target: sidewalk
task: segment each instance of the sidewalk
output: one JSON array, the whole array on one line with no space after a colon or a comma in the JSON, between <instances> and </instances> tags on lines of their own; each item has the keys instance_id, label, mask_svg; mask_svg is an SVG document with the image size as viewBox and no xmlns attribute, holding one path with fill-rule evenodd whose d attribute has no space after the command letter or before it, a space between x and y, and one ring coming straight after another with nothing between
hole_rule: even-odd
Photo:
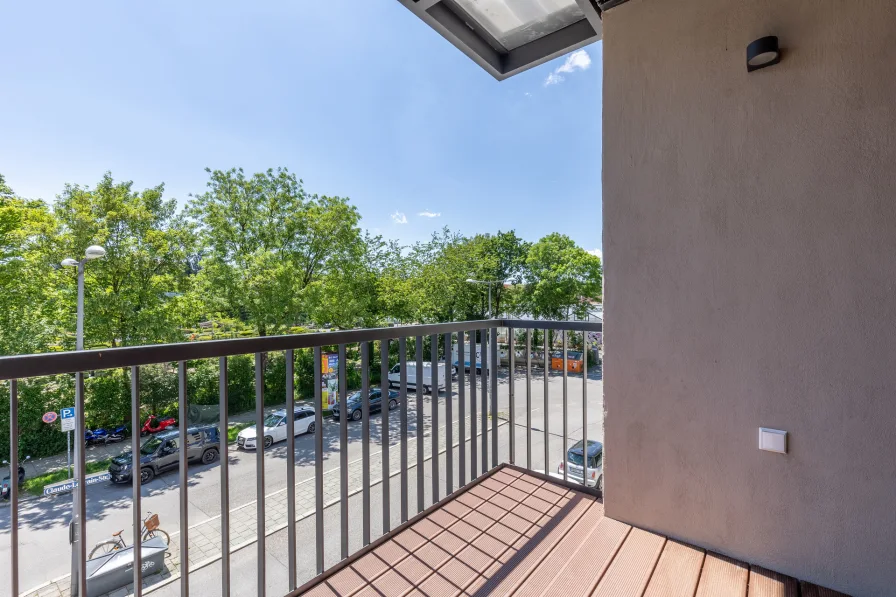
<instances>
[{"instance_id":1,"label":"sidewalk","mask_svg":"<svg viewBox=\"0 0 896 597\"><path fill-rule=\"evenodd\" d=\"M190 573L220 560L221 555L220 515L188 527ZM230 510L230 548L231 554L257 542L256 500ZM287 527L287 492L286 487L265 495L265 536L270 535ZM179 534L173 533L165 561L166 570L143 580L147 592L178 580L180 567ZM296 484L295 491L297 521L314 515L316 504L313 477ZM26 597L68 597L70 593L68 574L46 585L25 592ZM338 467L324 472L324 509L340 503L340 476ZM362 460L349 462L349 497L362 491ZM377 451L370 454L370 468L371 488L382 483L382 465L381 452ZM389 476L394 477L400 475L400 445L390 445ZM408 471L416 467L416 436L408 438ZM107 597L126 597L132 594L132 585L109 593ZM439 455L447 450L444 427L439 427ZM427 463L432 457L432 445L430 441L424 441L424 458ZM455 421L452 436L457 438L459 421ZM499 421L499 428L509 423L502 417ZM460 444L455 440L452 450ZM424 433L424 440L431 434ZM481 437L481 429L477 435Z\"/></svg>"}]
</instances>

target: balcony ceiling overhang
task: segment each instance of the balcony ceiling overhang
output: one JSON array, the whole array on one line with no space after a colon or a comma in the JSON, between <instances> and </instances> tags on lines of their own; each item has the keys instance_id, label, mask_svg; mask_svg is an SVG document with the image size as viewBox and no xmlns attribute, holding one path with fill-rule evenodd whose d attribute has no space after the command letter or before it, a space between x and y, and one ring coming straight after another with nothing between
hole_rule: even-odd
<instances>
[{"instance_id":1,"label":"balcony ceiling overhang","mask_svg":"<svg viewBox=\"0 0 896 597\"><path fill-rule=\"evenodd\" d=\"M605 5L617 4L618 0L603 2L596 0L397 0L498 80L503 80L557 57L601 39L601 13Z\"/></svg>"}]
</instances>

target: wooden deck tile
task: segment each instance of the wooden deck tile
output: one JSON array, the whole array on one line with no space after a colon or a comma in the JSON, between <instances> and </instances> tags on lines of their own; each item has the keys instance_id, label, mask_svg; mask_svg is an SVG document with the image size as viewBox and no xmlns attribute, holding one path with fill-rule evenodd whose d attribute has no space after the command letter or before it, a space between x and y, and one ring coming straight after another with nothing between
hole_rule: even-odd
<instances>
[{"instance_id":1,"label":"wooden deck tile","mask_svg":"<svg viewBox=\"0 0 896 597\"><path fill-rule=\"evenodd\" d=\"M694 597L700 576L705 555L703 550L676 541L668 540L665 546L643 597Z\"/></svg>"},{"instance_id":2,"label":"wooden deck tile","mask_svg":"<svg viewBox=\"0 0 896 597\"><path fill-rule=\"evenodd\" d=\"M707 553L704 562L696 597L745 597L747 593L748 569L746 564L715 553Z\"/></svg>"},{"instance_id":3,"label":"wooden deck tile","mask_svg":"<svg viewBox=\"0 0 896 597\"><path fill-rule=\"evenodd\" d=\"M591 498L582 496L573 501L568 509L555 518L553 522L540 530L538 534L527 542L504 567L500 572L486 582L475 593L479 595L504 595L511 594L541 562L566 533L585 513L594 502Z\"/></svg>"},{"instance_id":4,"label":"wooden deck tile","mask_svg":"<svg viewBox=\"0 0 896 597\"><path fill-rule=\"evenodd\" d=\"M591 594L598 582L604 575L630 531L631 526L603 516L594 530L585 540L574 555L565 565L549 587L544 591L542 595L586 596Z\"/></svg>"},{"instance_id":5,"label":"wooden deck tile","mask_svg":"<svg viewBox=\"0 0 896 597\"><path fill-rule=\"evenodd\" d=\"M459 597L510 596L529 597L849 597L840 593L746 564L642 530L604 516L604 504L589 495L508 467L483 479L399 533L363 555L351 557L347 566L311 585L304 594L316 597Z\"/></svg>"},{"instance_id":6,"label":"wooden deck tile","mask_svg":"<svg viewBox=\"0 0 896 597\"><path fill-rule=\"evenodd\" d=\"M800 597L798 582L794 579L785 575L756 566L751 566L750 571L748 585L748 595L751 597Z\"/></svg>"},{"instance_id":7,"label":"wooden deck tile","mask_svg":"<svg viewBox=\"0 0 896 597\"><path fill-rule=\"evenodd\" d=\"M604 576L600 581L594 594L595 597L641 597L646 587L662 551L665 541L665 537L637 528L632 528Z\"/></svg>"},{"instance_id":8,"label":"wooden deck tile","mask_svg":"<svg viewBox=\"0 0 896 597\"><path fill-rule=\"evenodd\" d=\"M346 567L334 575L329 579L328 584L335 594L340 595L350 595L358 590L367 584L367 579L364 578L356 571L350 567Z\"/></svg>"},{"instance_id":9,"label":"wooden deck tile","mask_svg":"<svg viewBox=\"0 0 896 597\"><path fill-rule=\"evenodd\" d=\"M589 508L538 564L514 595L520 597L533 597L541 595L563 569L565 564L571 559L585 541L597 527L604 514L598 508Z\"/></svg>"},{"instance_id":10,"label":"wooden deck tile","mask_svg":"<svg viewBox=\"0 0 896 597\"><path fill-rule=\"evenodd\" d=\"M817 586L811 583L805 581L801 581L800 585L802 597L849 597L848 595L829 589Z\"/></svg>"}]
</instances>

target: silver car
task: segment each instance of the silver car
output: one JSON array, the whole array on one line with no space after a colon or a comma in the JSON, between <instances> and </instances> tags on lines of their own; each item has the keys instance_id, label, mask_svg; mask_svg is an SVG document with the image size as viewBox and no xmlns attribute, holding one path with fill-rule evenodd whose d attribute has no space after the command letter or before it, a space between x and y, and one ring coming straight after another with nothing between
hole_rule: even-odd
<instances>
[{"instance_id":1,"label":"silver car","mask_svg":"<svg viewBox=\"0 0 896 597\"><path fill-rule=\"evenodd\" d=\"M602 451L602 443L594 440L588 440L588 462L587 477L584 481L587 487L596 487L601 493L603 488L602 469ZM557 473L561 477L566 466L567 478L572 481L582 483L584 458L583 451L583 442L580 440L567 451L566 461L560 463Z\"/></svg>"}]
</instances>

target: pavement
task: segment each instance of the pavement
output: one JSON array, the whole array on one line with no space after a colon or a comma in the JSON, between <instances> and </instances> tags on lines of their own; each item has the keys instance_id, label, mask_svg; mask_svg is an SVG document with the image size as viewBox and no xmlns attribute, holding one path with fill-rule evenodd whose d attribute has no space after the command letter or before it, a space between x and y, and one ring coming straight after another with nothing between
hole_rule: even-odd
<instances>
[{"instance_id":1,"label":"pavement","mask_svg":"<svg viewBox=\"0 0 896 597\"><path fill-rule=\"evenodd\" d=\"M219 465L190 468L188 531L191 594L220 594L220 560L221 556ZM247 591L254 592L256 586L247 580L257 578L256 549L245 549L257 543L254 453L232 452L229 458L232 584L245 584ZM68 595L68 541L60 539L62 524L47 524L46 515L66 508L70 502L58 497L38 500L44 507L38 513L20 512L20 571L37 549L56 553L63 559L50 567L63 573L50 579L47 570L40 571L46 580L35 584L41 574L26 574L20 585L33 587L23 594L32 597ZM286 444L277 444L265 453L266 494L264 507L269 594L287 593L286 551L270 549L286 542L288 524L284 465ZM526 438L532 435L532 468L543 468L543 380L532 374L532 427L527 434L524 377L516 375L516 415L513 427L508 420L507 378L499 375L499 461L509 460L509 428L514 428L517 464L526 465ZM163 476L144 487L144 507L163 505L163 527L173 536L163 572L145 579L146 590L160 595L179 594L180 559L177 474ZM314 468L312 436L296 437L296 531L300 539L296 548L300 579L314 576L314 533ZM92 544L122 527L130 528L130 486L106 486L88 491L88 541ZM337 422L325 422L325 467L324 482L325 520L330 529L340 529L340 484ZM350 541L353 550L360 548L359 518L362 471L360 423L349 423L349 506L355 514L350 520ZM378 486L382 481L381 426L379 415L371 417L371 533L374 538L382 532L382 496ZM398 480L401 471L398 444L398 411L390 414L390 510L394 526L400 523ZM551 376L551 463L562 459L562 376ZM413 393L409 398L408 478L410 515L416 513L416 419ZM599 374L591 374L589 382L589 438L602 439L602 388ZM581 436L581 378L569 377L569 445ZM423 439L427 465L423 468L426 505L431 504L432 401L425 397ZM325 538L328 566L338 560L340 532L329 532ZM445 488L447 442L443 424L439 426L439 473ZM454 487L459 483L458 420L453 426ZM445 395L438 400L439 421L445 421ZM452 396L455 420L459 414L456 386ZM117 597L132 594L128 587L109 593ZM117 493L109 499L93 499L101 491ZM469 461L469 420L467 416L465 444ZM481 403L481 385L476 400ZM481 450L481 435L475 442ZM249 487L234 487L246 482Z\"/></svg>"}]
</instances>

